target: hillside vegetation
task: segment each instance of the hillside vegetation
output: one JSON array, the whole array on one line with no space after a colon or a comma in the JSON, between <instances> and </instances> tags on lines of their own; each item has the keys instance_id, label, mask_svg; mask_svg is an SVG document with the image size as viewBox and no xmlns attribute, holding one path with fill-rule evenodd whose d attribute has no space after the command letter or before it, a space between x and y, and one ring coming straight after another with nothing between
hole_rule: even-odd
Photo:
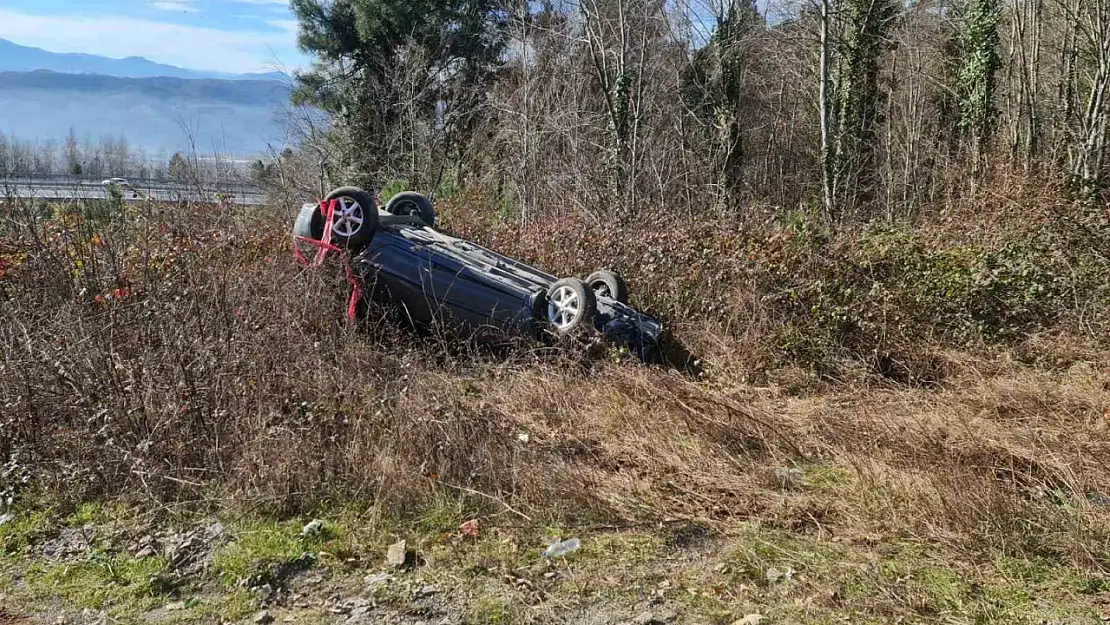
<instances>
[{"instance_id":1,"label":"hillside vegetation","mask_svg":"<svg viewBox=\"0 0 1110 625\"><path fill-rule=\"evenodd\" d=\"M395 622L631 622L647 613L663 622L726 623L757 613L777 623L930 621L992 623L1093 622L1105 614L1110 509L1107 505L1110 374L1104 368L1105 265L1080 242L1098 233L1053 220L1009 220L1004 209L970 218L958 238L927 225L824 233L799 217L736 229L709 217L616 232L582 221L585 236L576 252L538 243L557 223L535 229L491 226L476 201L440 202L444 226L519 254L556 273L572 273L629 253L645 260L626 267L636 304L662 314L675 336L704 361L703 378L566 347L497 353L404 332L373 315L357 328L343 322L345 287L338 272L304 272L289 259L288 211L242 212L203 206L9 203L0 248L3 498L14 519L2 524L0 602L11 614L46 618L87 609L124 620L250 618L256 610L325 621L352 613ZM406 537L423 564L364 591L362 577L384 566L385 546ZM221 519L219 538L198 531L202 566L177 554L184 531ZM586 545L563 561L539 558L545 540L575 535ZM324 521L325 535L300 533L313 517ZM471 517L482 522L477 539L458 530ZM141 551L147 533L166 550Z\"/></svg>"}]
</instances>

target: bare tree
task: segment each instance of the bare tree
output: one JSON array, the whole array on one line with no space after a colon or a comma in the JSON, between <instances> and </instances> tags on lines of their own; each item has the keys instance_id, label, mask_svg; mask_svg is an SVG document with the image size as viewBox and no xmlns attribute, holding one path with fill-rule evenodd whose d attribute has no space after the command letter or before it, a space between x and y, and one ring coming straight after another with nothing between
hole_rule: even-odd
<instances>
[{"instance_id":1,"label":"bare tree","mask_svg":"<svg viewBox=\"0 0 1110 625\"><path fill-rule=\"evenodd\" d=\"M824 209L828 215L837 215L837 158L834 150L833 111L831 104L831 94L833 90L831 67L833 53L832 32L832 0L819 0L820 15L819 22L819 97L821 161L823 200Z\"/></svg>"},{"instance_id":2,"label":"bare tree","mask_svg":"<svg viewBox=\"0 0 1110 625\"><path fill-rule=\"evenodd\" d=\"M1070 28L1070 52L1067 56L1068 68L1066 74L1068 86L1065 90L1068 109L1075 113L1070 159L1072 180L1081 194L1091 196L1099 187L1106 152L1108 123L1110 119L1110 31L1110 0L1067 0L1063 6Z\"/></svg>"},{"instance_id":3,"label":"bare tree","mask_svg":"<svg viewBox=\"0 0 1110 625\"><path fill-rule=\"evenodd\" d=\"M1010 152L1028 172L1035 167L1040 153L1042 135L1041 104L1041 69L1044 5L1043 0L1013 0L1009 13L1011 24L1007 72L1010 84L1010 96L1009 107L1012 112L1010 124Z\"/></svg>"},{"instance_id":4,"label":"bare tree","mask_svg":"<svg viewBox=\"0 0 1110 625\"><path fill-rule=\"evenodd\" d=\"M818 202L829 220L894 218L936 209L995 176L1069 177L1088 194L1106 179L1110 88L1110 0L925 0L909 4L888 0L789 0L765 21L751 0L583 0L537 3L516 0L500 5L496 26L508 43L485 81L461 81L439 35L390 39L389 66L368 65L360 75L346 56L329 57L327 77L343 85L370 75L345 100L334 91L338 111L331 124L306 123L298 137L274 147L263 167L273 178L320 194L324 180L350 182L363 175L378 181L455 193L470 188L496 208L497 218L525 220L576 211L603 219L621 219L658 206L691 211L743 206L794 207Z\"/></svg>"},{"instance_id":5,"label":"bare tree","mask_svg":"<svg viewBox=\"0 0 1110 625\"><path fill-rule=\"evenodd\" d=\"M642 152L642 127L645 93L649 83L648 70L649 50L662 39L664 21L659 4L645 0L583 0L579 6L584 26L584 35L593 76L602 95L608 125L609 163L612 192L629 206L635 206L637 187L632 182L637 178L639 162Z\"/></svg>"}]
</instances>

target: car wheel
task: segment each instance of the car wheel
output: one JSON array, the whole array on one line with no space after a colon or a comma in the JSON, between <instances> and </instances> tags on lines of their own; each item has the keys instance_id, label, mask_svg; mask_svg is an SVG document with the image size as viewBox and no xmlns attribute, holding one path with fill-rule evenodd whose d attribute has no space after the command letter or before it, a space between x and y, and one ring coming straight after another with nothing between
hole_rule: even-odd
<instances>
[{"instance_id":1,"label":"car wheel","mask_svg":"<svg viewBox=\"0 0 1110 625\"><path fill-rule=\"evenodd\" d=\"M581 328L592 322L597 310L596 296L592 290L582 281L576 278L564 278L551 285L547 292L547 307L546 316L552 330L559 334L566 334Z\"/></svg>"},{"instance_id":2,"label":"car wheel","mask_svg":"<svg viewBox=\"0 0 1110 625\"><path fill-rule=\"evenodd\" d=\"M410 215L417 216L430 227L435 227L435 214L433 205L427 197L417 192L402 192L393 196L386 205L386 212L395 215Z\"/></svg>"},{"instance_id":3,"label":"car wheel","mask_svg":"<svg viewBox=\"0 0 1110 625\"><path fill-rule=\"evenodd\" d=\"M332 226L331 240L341 247L356 248L366 245L372 238L377 226L378 218L377 207L371 195L365 191L355 187L341 187L327 194L325 201L337 200ZM323 234L324 215L318 209L314 216L314 230ZM320 220L316 226L316 219Z\"/></svg>"},{"instance_id":4,"label":"car wheel","mask_svg":"<svg viewBox=\"0 0 1110 625\"><path fill-rule=\"evenodd\" d=\"M616 272L608 270L601 270L592 274L587 278L586 282L598 297L607 297L622 303L628 304L628 291L626 283L620 275Z\"/></svg>"}]
</instances>

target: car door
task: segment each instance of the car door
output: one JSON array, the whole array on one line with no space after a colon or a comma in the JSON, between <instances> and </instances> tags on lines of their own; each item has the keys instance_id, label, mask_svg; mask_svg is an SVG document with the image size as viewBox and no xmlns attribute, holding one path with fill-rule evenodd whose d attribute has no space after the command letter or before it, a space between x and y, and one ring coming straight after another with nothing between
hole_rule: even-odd
<instances>
[{"instance_id":1,"label":"car door","mask_svg":"<svg viewBox=\"0 0 1110 625\"><path fill-rule=\"evenodd\" d=\"M503 330L517 322L524 304L524 295L508 284L502 285L453 255L442 247L450 243L434 243L424 246L422 253L425 262L422 273L425 294L432 299L441 321L451 326L461 326L470 331Z\"/></svg>"},{"instance_id":2,"label":"car door","mask_svg":"<svg viewBox=\"0 0 1110 625\"><path fill-rule=\"evenodd\" d=\"M415 325L426 325L432 323L437 314L435 300L426 295L423 275L426 265L422 246L417 245L394 233L383 230L377 233L368 248L362 255L369 268L364 274L364 282L375 300L395 306L403 316Z\"/></svg>"}]
</instances>

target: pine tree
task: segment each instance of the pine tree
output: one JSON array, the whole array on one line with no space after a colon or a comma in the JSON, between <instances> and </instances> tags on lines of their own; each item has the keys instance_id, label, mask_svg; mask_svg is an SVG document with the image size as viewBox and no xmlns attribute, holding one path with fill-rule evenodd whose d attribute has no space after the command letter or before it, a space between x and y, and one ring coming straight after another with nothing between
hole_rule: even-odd
<instances>
[{"instance_id":1,"label":"pine tree","mask_svg":"<svg viewBox=\"0 0 1110 625\"><path fill-rule=\"evenodd\" d=\"M168 165L168 174L171 179L182 181L186 180L188 177L188 165L187 163L180 153L175 153L171 158Z\"/></svg>"},{"instance_id":2,"label":"pine tree","mask_svg":"<svg viewBox=\"0 0 1110 625\"><path fill-rule=\"evenodd\" d=\"M81 155L77 138L73 127L71 127L65 141L64 148L64 156L66 163L66 171L71 175L78 176L82 174Z\"/></svg>"},{"instance_id":3,"label":"pine tree","mask_svg":"<svg viewBox=\"0 0 1110 625\"><path fill-rule=\"evenodd\" d=\"M438 121L446 143L465 141L477 117L477 103L504 50L507 13L499 0L292 0L292 8L299 20L299 47L317 58L311 70L297 75L296 102L312 104L334 114L349 181L372 185L393 170L412 180L418 175L412 162L404 158L418 152L416 126L435 127ZM386 148L405 143L392 140L400 132L409 146L395 155ZM440 120L438 111L450 112Z\"/></svg>"}]
</instances>

